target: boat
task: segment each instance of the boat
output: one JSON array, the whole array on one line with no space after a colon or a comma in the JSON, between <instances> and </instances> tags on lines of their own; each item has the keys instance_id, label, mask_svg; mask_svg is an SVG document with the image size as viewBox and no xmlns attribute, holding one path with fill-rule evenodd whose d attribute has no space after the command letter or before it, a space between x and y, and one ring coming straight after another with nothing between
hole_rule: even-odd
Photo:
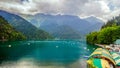
<instances>
[{"instance_id":1,"label":"boat","mask_svg":"<svg viewBox=\"0 0 120 68\"><path fill-rule=\"evenodd\" d=\"M90 56L87 61L87 68L116 68L116 63L113 58L109 51L107 49L101 48L97 48Z\"/></svg>"},{"instance_id":2,"label":"boat","mask_svg":"<svg viewBox=\"0 0 120 68\"><path fill-rule=\"evenodd\" d=\"M111 54L116 63L117 68L120 68L120 55L116 52L111 52Z\"/></svg>"}]
</instances>

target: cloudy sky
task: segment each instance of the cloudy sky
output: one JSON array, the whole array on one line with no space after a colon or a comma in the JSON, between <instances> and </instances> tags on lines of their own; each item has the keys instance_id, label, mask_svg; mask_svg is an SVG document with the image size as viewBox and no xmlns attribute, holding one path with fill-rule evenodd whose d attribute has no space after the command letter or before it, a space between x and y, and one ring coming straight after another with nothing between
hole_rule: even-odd
<instances>
[{"instance_id":1,"label":"cloudy sky","mask_svg":"<svg viewBox=\"0 0 120 68\"><path fill-rule=\"evenodd\" d=\"M67 15L65 14L70 15L76 15L80 17L95 16L102 19L102 20L106 21L111 18L111 17L116 16L120 14L120 4L119 0L0 0L0 9L8 11L13 13L20 14L29 14L33 15L37 13L55 14L60 14L65 15L63 14Z\"/></svg>"}]
</instances>

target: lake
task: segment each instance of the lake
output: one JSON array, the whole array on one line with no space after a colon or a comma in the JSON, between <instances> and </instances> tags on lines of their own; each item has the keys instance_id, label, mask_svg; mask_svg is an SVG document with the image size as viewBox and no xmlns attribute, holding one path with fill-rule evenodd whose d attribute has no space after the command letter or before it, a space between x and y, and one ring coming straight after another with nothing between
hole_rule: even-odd
<instances>
[{"instance_id":1,"label":"lake","mask_svg":"<svg viewBox=\"0 0 120 68\"><path fill-rule=\"evenodd\" d=\"M75 40L54 40L50 41L50 40L48 41L22 41L6 42L0 42L0 68L86 68L86 59L88 59L84 56L89 56L97 47L93 45L87 45L85 41Z\"/></svg>"}]
</instances>

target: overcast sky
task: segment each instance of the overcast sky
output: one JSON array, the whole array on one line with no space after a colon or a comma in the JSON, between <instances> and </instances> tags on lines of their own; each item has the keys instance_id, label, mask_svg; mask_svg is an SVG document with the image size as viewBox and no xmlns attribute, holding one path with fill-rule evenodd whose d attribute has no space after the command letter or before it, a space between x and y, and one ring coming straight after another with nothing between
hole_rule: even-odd
<instances>
[{"instance_id":1,"label":"overcast sky","mask_svg":"<svg viewBox=\"0 0 120 68\"><path fill-rule=\"evenodd\" d=\"M41 13L54 14L76 15L80 17L95 16L100 18L104 20L105 21L106 21L111 18L111 17L116 16L120 14L120 1L118 0L0 0L0 9L4 10L18 14L31 14L33 15L37 13Z\"/></svg>"}]
</instances>

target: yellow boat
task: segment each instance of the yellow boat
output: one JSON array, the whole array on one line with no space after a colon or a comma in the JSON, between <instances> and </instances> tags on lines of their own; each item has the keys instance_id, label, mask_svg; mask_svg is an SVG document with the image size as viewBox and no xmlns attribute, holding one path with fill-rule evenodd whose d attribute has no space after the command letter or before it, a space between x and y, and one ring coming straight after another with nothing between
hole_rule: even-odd
<instances>
[{"instance_id":1,"label":"yellow boat","mask_svg":"<svg viewBox=\"0 0 120 68\"><path fill-rule=\"evenodd\" d=\"M87 68L116 68L116 64L113 58L112 57L112 56L109 52L108 50L101 48L97 48L90 56L88 59L87 64Z\"/></svg>"}]
</instances>

